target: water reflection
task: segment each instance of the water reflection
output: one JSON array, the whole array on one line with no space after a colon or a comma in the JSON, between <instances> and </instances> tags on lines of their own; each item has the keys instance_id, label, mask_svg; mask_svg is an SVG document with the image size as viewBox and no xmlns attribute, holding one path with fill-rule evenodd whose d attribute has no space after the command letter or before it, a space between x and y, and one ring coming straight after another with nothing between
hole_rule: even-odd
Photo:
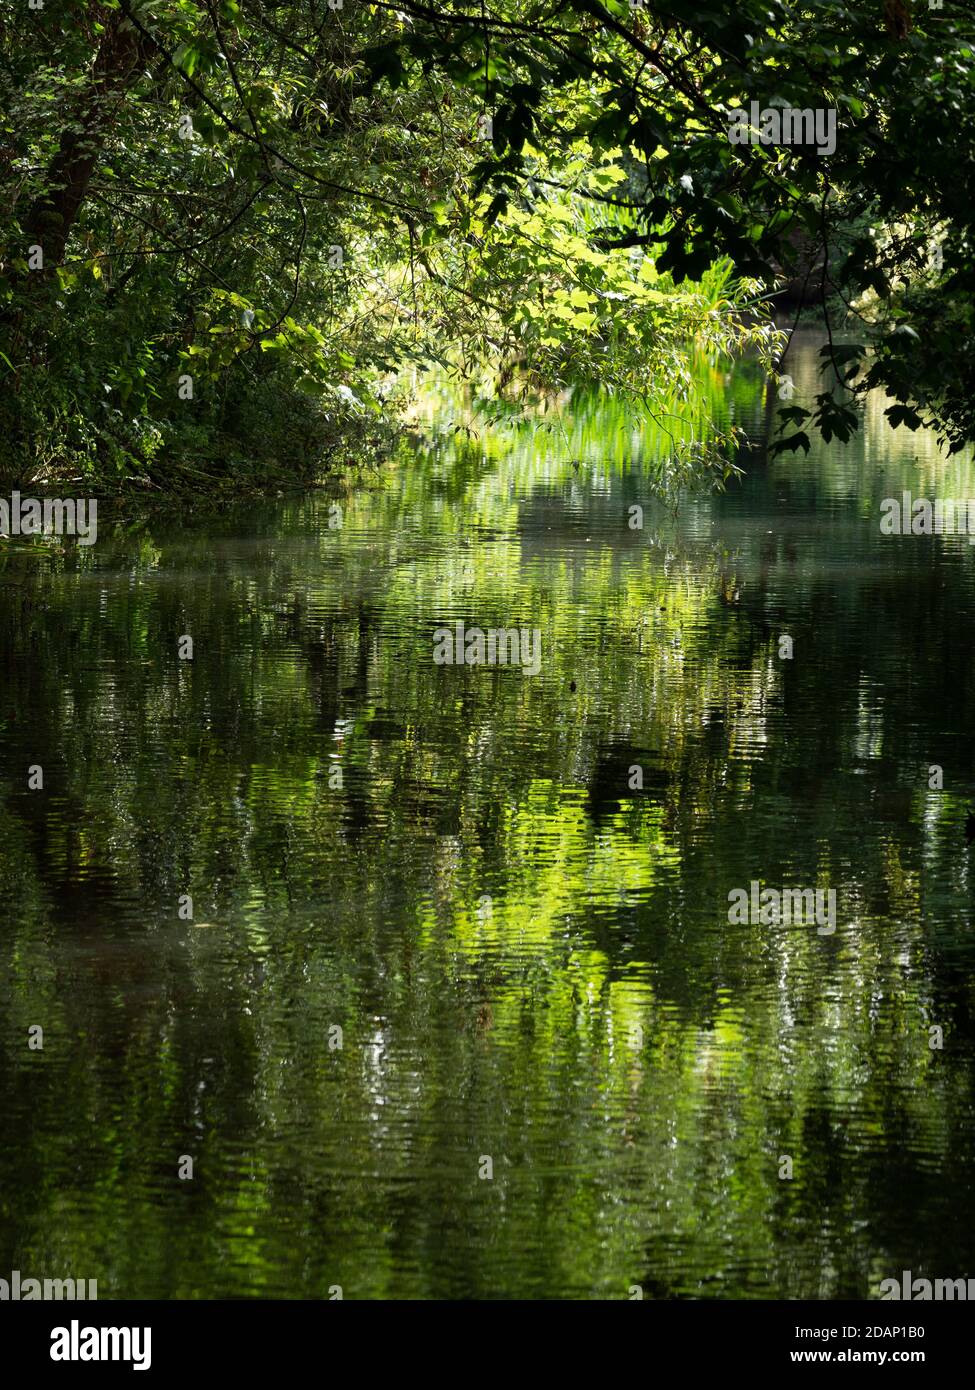
<instances>
[{"instance_id":1,"label":"water reflection","mask_svg":"<svg viewBox=\"0 0 975 1390\"><path fill-rule=\"evenodd\" d=\"M98 1279L101 1296L366 1296L624 1297L635 1283L649 1296L865 1296L902 1269L943 1277L972 1274L973 891L964 822L975 758L971 720L973 556L965 537L881 537L880 500L899 491L975 497L970 459L939 461L928 440L886 427L877 401L854 442L768 463L757 452L741 485L673 507L653 498L662 446L614 409L579 410L560 428L454 436L410 467L338 499L327 493L203 517L99 516L99 544L87 550L7 545L0 553L0 857L7 907L0 943L3 1091L0 1169L0 1268ZM433 630L452 623L540 628L542 671L434 665ZM752 881L837 889L838 928L727 923L728 892ZM746 370L711 382L731 420L760 431L766 408L760 383ZM815 349L793 349L798 391L814 388ZM44 791L27 790L32 764L44 766ZM194 1180L178 1181L180 1155L194 1157ZM43 1052L25 1045L31 1025L44 1027ZM184 634L194 637L193 662L177 657Z\"/></svg>"}]
</instances>

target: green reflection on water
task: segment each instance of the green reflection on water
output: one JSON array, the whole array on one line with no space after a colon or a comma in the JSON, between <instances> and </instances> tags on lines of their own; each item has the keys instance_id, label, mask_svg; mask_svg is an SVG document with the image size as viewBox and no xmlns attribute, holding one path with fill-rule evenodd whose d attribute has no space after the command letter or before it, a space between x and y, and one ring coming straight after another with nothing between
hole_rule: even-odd
<instances>
[{"instance_id":1,"label":"green reflection on water","mask_svg":"<svg viewBox=\"0 0 975 1390\"><path fill-rule=\"evenodd\" d=\"M877 401L854 442L767 465L759 452L723 495L686 497L677 511L652 499L665 441L606 404L576 403L558 427L453 435L446 400L442 443L383 481L343 496L337 529L329 493L188 520L122 515L89 550L9 543L0 552L0 854L7 908L0 938L0 1274L97 1278L101 1296L344 1296L625 1297L635 1283L649 1296L867 1296L900 1271L964 1278L972 1262L972 870L963 827L973 776L971 628L975 555L964 537L881 537L879 500L908 487L917 495L975 496L970 459L939 460L926 439L887 430ZM433 631L454 622L541 629L542 672L434 665ZM750 883L837 889L838 927L728 925L728 892ZM760 430L766 407L753 371L702 385L725 402L725 422ZM814 389L815 348L794 350L797 390ZM27 791L27 766L40 763L45 789ZM180 635L194 636L194 661L177 659ZM944 791L927 786L931 763L944 766ZM182 893L193 895L193 923L176 915ZM194 1180L177 1180L182 1154L194 1156ZM27 1028L40 1024L44 1051L27 1049ZM792 662L778 658L781 633L796 643ZM643 530L627 526L632 504L645 507ZM944 1050L929 1047L930 1025L944 1027Z\"/></svg>"}]
</instances>

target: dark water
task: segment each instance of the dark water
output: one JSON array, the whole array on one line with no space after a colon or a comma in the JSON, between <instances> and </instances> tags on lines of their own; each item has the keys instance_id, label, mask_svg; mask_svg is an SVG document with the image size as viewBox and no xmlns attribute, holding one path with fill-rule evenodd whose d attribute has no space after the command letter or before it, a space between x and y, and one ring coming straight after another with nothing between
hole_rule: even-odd
<instances>
[{"instance_id":1,"label":"dark water","mask_svg":"<svg viewBox=\"0 0 975 1390\"><path fill-rule=\"evenodd\" d=\"M580 418L575 429L452 443L339 499L327 494L191 517L104 515L90 550L0 541L0 855L5 905L0 934L0 1275L97 1278L100 1298L237 1296L454 1297L660 1297L875 1297L883 1277L975 1275L974 876L963 824L975 790L975 551L964 536L882 537L879 500L897 494L975 496L969 463L940 461L929 439L887 429L876 401L857 440L768 464L756 455L742 484L671 510L649 497L653 462L618 415ZM540 629L541 671L434 665L433 630L454 621ZM751 883L836 890L836 928L728 923L728 893ZM758 429L763 402L748 374L713 386ZM794 368L800 388L814 387L812 350ZM644 530L628 529L630 504L645 505ZM44 789L28 791L27 768L42 765ZM182 634L194 639L193 661L177 656ZM943 790L929 788L929 765L943 767Z\"/></svg>"}]
</instances>

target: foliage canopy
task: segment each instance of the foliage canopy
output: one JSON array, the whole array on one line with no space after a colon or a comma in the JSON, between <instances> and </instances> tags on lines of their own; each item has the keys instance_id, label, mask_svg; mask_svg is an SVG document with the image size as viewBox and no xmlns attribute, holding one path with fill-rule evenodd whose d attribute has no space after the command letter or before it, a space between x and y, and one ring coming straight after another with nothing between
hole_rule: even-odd
<instances>
[{"instance_id":1,"label":"foliage canopy","mask_svg":"<svg viewBox=\"0 0 975 1390\"><path fill-rule=\"evenodd\" d=\"M0 22L1 168L9 195L0 214L0 348L8 470L20 475L78 459L100 476L162 476L174 453L211 481L246 460L283 459L292 473L311 472L336 438L373 437L388 405L389 379L406 365L493 372L498 390L557 389L583 382L627 393L663 422L689 407L694 355L758 348L772 371L782 342L770 319L770 290L796 274L858 329L841 340L829 318L822 393L783 412L787 448L808 445L807 420L831 440L856 428L855 394L875 385L888 390L893 423L932 425L953 450L974 436L972 207L975 161L972 17L966 8L763 0L631 4L596 0L360 4L352 0L68 0L33 11L24 3ZM751 102L839 112L836 148L731 143L728 113ZM717 432L698 462L717 466L729 436Z\"/></svg>"}]
</instances>

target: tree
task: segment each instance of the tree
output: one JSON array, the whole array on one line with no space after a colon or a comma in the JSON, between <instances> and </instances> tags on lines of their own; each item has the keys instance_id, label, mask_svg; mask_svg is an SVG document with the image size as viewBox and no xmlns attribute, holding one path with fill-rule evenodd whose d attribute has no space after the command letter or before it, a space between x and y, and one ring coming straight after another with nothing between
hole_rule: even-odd
<instances>
[{"instance_id":1,"label":"tree","mask_svg":"<svg viewBox=\"0 0 975 1390\"><path fill-rule=\"evenodd\" d=\"M271 453L316 463L327 442L381 417L385 378L406 363L493 370L501 389L593 383L628 393L663 421L688 409L695 354L758 348L771 372L782 344L769 319L769 291L780 274L813 265L828 312L824 388L813 403L789 405L782 420L844 439L856 425L855 395L876 384L893 395L892 422L933 425L952 449L973 437L971 172L972 42L961 6L886 15L828 0L813 8L782 0L745 0L739 5L568 0L563 3L280 3L276 0L69 0L61 9L23 10L0 29L5 144L0 154L14 194L2 223L0 354L9 378L4 420L22 469L80 455L99 473L163 475L166 455L205 456L211 478L267 441ZM835 147L734 140L735 123L755 102L761 110L836 113ZM724 471L730 435L697 446L699 464ZM831 304L846 302L857 339L837 341ZM809 442L801 428L778 448Z\"/></svg>"}]
</instances>

